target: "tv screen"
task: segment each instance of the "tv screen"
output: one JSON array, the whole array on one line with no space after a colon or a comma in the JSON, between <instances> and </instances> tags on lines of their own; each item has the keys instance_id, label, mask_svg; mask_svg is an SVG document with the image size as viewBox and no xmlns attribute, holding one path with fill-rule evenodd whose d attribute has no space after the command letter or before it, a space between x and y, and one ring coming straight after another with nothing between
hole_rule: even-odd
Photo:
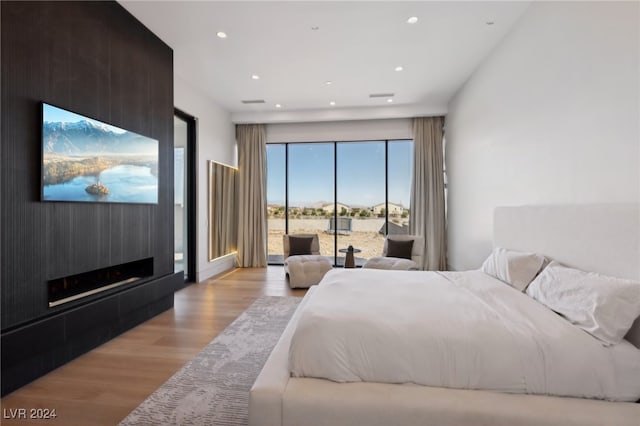
<instances>
[{"instance_id":1,"label":"tv screen","mask_svg":"<svg viewBox=\"0 0 640 426\"><path fill-rule=\"evenodd\" d=\"M46 103L42 103L42 200L47 201L133 203L158 204L158 141Z\"/></svg>"}]
</instances>

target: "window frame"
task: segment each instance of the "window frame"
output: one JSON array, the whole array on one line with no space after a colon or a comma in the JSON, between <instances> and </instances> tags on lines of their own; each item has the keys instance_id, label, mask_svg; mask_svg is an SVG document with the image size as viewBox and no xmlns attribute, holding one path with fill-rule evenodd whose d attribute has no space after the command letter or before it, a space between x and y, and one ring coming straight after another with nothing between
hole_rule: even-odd
<instances>
[{"instance_id":1,"label":"window frame","mask_svg":"<svg viewBox=\"0 0 640 426\"><path fill-rule=\"evenodd\" d=\"M338 144L352 144L371 142L384 142L384 201L385 207L384 236L388 236L389 210L389 144L396 142L404 142L409 141L413 144L415 140L407 138L403 139L378 139L356 140L314 141L294 142L268 142L266 146L273 145L284 145L285 167L285 173L284 177L285 185L285 198L284 202L285 214L284 218L285 222L284 231L285 235L289 233L289 176L290 170L289 159L290 161L289 148L290 145L311 144L333 144L333 178L334 176L333 200L334 206L333 217L337 224L338 210ZM334 255L326 257L333 257L333 266L338 267L343 266L338 263L339 256L338 245L338 233L336 232L333 239L334 243ZM283 263L270 261L267 254L268 265L283 265ZM414 152L412 148L411 152L412 158ZM268 232L268 223L267 225L267 234Z\"/></svg>"}]
</instances>

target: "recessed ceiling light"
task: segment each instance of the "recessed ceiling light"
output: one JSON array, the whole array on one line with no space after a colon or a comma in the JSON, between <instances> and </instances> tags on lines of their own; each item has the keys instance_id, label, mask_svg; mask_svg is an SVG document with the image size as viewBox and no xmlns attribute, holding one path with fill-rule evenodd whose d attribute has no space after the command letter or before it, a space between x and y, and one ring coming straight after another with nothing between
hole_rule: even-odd
<instances>
[{"instance_id":1,"label":"recessed ceiling light","mask_svg":"<svg viewBox=\"0 0 640 426\"><path fill-rule=\"evenodd\" d=\"M392 103L393 101L394 100L390 98L388 99L387 100L388 103Z\"/></svg>"},{"instance_id":2,"label":"recessed ceiling light","mask_svg":"<svg viewBox=\"0 0 640 426\"><path fill-rule=\"evenodd\" d=\"M227 34L221 31L219 32L217 32L216 36L222 39L223 39L227 38Z\"/></svg>"},{"instance_id":3,"label":"recessed ceiling light","mask_svg":"<svg viewBox=\"0 0 640 426\"><path fill-rule=\"evenodd\" d=\"M332 106L335 106L336 103L333 101L332 100L329 104Z\"/></svg>"},{"instance_id":4,"label":"recessed ceiling light","mask_svg":"<svg viewBox=\"0 0 640 426\"><path fill-rule=\"evenodd\" d=\"M326 80L325 85L332 85L333 84L332 81L327 81Z\"/></svg>"},{"instance_id":5,"label":"recessed ceiling light","mask_svg":"<svg viewBox=\"0 0 640 426\"><path fill-rule=\"evenodd\" d=\"M412 16L407 19L407 23L412 24L416 24L414 23L418 22L418 17Z\"/></svg>"},{"instance_id":6,"label":"recessed ceiling light","mask_svg":"<svg viewBox=\"0 0 640 426\"><path fill-rule=\"evenodd\" d=\"M395 69L395 71L403 71L403 67L401 66L397 66Z\"/></svg>"},{"instance_id":7,"label":"recessed ceiling light","mask_svg":"<svg viewBox=\"0 0 640 426\"><path fill-rule=\"evenodd\" d=\"M275 104L276 109L277 108L281 108L281 104Z\"/></svg>"},{"instance_id":8,"label":"recessed ceiling light","mask_svg":"<svg viewBox=\"0 0 640 426\"><path fill-rule=\"evenodd\" d=\"M257 75L255 74L250 77L254 80L258 80L261 78Z\"/></svg>"}]
</instances>

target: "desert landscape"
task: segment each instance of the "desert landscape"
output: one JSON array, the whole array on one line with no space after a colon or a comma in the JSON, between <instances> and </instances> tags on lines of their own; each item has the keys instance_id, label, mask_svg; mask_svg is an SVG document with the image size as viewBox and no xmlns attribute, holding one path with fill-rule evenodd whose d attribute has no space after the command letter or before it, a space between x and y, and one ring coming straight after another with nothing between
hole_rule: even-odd
<instances>
[{"instance_id":1,"label":"desert landscape","mask_svg":"<svg viewBox=\"0 0 640 426\"><path fill-rule=\"evenodd\" d=\"M365 219L353 219L351 233L338 233L338 249L346 248L350 245L362 251L355 254L356 261L360 260L360 264L369 258L381 255L384 241L384 236L380 231L385 222L384 218L369 218ZM320 245L320 251L322 255L333 256L334 248L334 235L329 231L329 219L289 219L289 234L296 234L306 233L318 234ZM268 218L268 256L283 256L283 235L285 231L285 219ZM344 253L338 253L340 257L345 257Z\"/></svg>"}]
</instances>

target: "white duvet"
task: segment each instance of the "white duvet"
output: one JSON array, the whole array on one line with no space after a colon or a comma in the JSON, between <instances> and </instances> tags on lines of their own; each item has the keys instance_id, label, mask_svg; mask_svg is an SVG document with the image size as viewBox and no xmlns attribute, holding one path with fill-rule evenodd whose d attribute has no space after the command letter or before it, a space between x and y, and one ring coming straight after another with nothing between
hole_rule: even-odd
<instances>
[{"instance_id":1,"label":"white duvet","mask_svg":"<svg viewBox=\"0 0 640 426\"><path fill-rule=\"evenodd\" d=\"M640 351L627 341L608 347L526 295L480 271L458 272L424 272L362 270L331 270L309 299L300 318L290 346L290 368L293 376L323 378L339 382L356 382L411 383L430 386L603 399L615 401L635 401L640 399Z\"/></svg>"}]
</instances>

